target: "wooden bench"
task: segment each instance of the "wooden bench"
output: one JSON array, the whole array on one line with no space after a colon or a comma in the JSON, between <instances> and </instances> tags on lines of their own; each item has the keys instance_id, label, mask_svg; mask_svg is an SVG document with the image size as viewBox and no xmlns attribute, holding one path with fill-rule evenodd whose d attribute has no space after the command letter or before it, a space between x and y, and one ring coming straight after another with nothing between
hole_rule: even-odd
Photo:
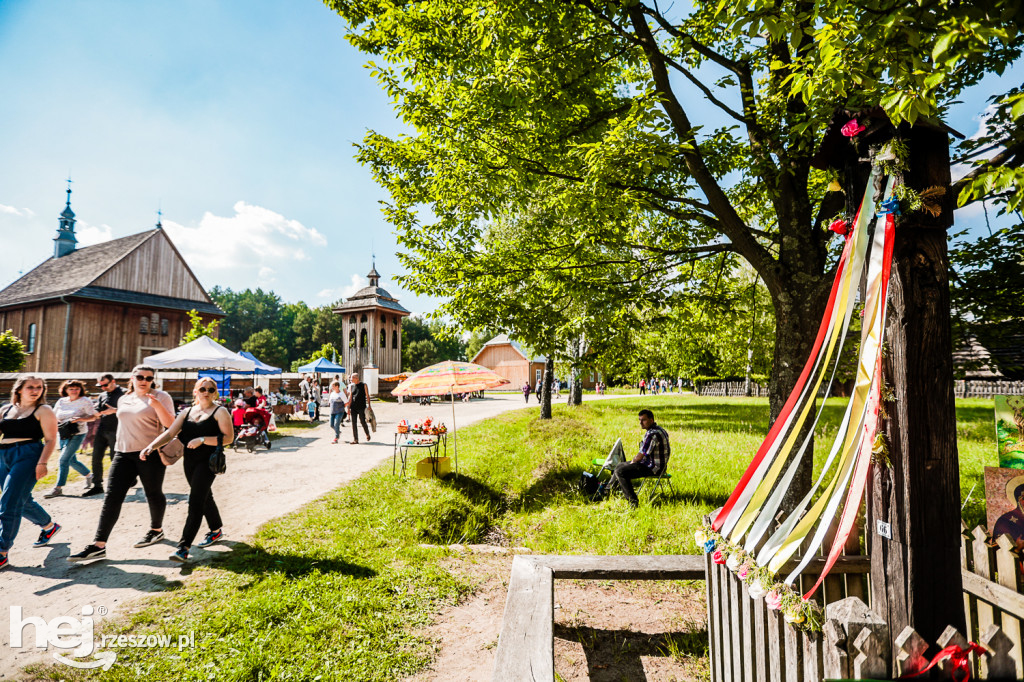
<instances>
[{"instance_id":1,"label":"wooden bench","mask_svg":"<svg viewBox=\"0 0 1024 682\"><path fill-rule=\"evenodd\" d=\"M553 587L554 579L621 580L705 580L705 557L697 555L603 556L517 555L513 561L501 633L498 640L493 680L503 682L554 681L554 596Z\"/></svg>"}]
</instances>

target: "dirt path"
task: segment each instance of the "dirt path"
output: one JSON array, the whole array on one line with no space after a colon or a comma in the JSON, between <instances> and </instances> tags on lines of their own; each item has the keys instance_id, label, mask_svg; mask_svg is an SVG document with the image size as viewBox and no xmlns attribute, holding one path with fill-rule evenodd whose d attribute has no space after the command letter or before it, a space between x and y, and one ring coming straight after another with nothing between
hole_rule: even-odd
<instances>
[{"instance_id":1,"label":"dirt path","mask_svg":"<svg viewBox=\"0 0 1024 682\"><path fill-rule=\"evenodd\" d=\"M69 564L65 558L91 542L102 505L102 496L81 499L82 482L71 482L65 489L69 496L42 500L43 489L37 488L33 495L63 528L46 548L31 547L40 529L24 521L10 556L10 565L0 573L0 679L11 679L21 667L47 654L31 648L10 648L10 607L21 606L23 618L33 616L48 622L59 616L82 617L84 606L93 606L95 622L119 613L124 605L140 596L173 588L187 578L193 566L229 549L224 545L192 550L192 567L169 562L186 515L188 491L181 464L168 469L164 487L168 503L164 526L167 537L162 543L139 549L131 547L148 529L148 511L141 485L129 493L107 548L107 559L84 565ZM305 433L276 441L272 450L252 453L228 451L228 473L216 482L213 492L225 523L226 540L245 540L263 523L290 512L392 458L394 433L399 419L432 416L451 425L451 408L448 404L426 407L415 404L375 403L379 429L370 443L331 445L333 433L326 423ZM525 406L520 395L497 395L455 406L458 427ZM27 643L31 643L31 625L25 628ZM343 436L352 436L348 424ZM199 538L209 529L202 527Z\"/></svg>"}]
</instances>

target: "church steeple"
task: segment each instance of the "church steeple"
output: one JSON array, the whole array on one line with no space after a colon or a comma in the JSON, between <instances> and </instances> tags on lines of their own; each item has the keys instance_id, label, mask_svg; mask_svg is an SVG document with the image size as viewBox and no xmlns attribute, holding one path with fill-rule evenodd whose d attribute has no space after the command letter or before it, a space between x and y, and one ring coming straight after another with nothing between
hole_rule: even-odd
<instances>
[{"instance_id":1,"label":"church steeple","mask_svg":"<svg viewBox=\"0 0 1024 682\"><path fill-rule=\"evenodd\" d=\"M375 267L375 259L374 259L371 270L367 275L369 282L369 286L374 287L378 287L379 285L380 276Z\"/></svg>"},{"instance_id":2,"label":"church steeple","mask_svg":"<svg viewBox=\"0 0 1024 682\"><path fill-rule=\"evenodd\" d=\"M70 206L70 199L72 191L70 185L72 181L68 178L67 196L65 209L60 213L59 224L57 235L54 239L55 245L54 257L59 258L69 254L75 251L77 243L77 239L75 235L75 214Z\"/></svg>"}]
</instances>

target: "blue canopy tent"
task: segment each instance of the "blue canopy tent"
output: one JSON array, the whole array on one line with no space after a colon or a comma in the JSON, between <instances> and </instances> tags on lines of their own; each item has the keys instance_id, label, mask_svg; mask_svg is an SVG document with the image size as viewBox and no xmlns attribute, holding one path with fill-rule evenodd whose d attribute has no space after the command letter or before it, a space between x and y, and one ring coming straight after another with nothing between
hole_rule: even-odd
<instances>
[{"instance_id":1,"label":"blue canopy tent","mask_svg":"<svg viewBox=\"0 0 1024 682\"><path fill-rule=\"evenodd\" d=\"M244 350L237 353L241 356L253 361L255 366L254 370L252 374L260 375L279 374L282 372L281 368L271 366L261 361L252 354ZM235 374L243 374L247 372L235 372Z\"/></svg>"},{"instance_id":2,"label":"blue canopy tent","mask_svg":"<svg viewBox=\"0 0 1024 682\"><path fill-rule=\"evenodd\" d=\"M316 360L306 365L302 366L296 370L300 373L315 373L319 374L326 373L346 373L345 368L325 358L319 358Z\"/></svg>"}]
</instances>

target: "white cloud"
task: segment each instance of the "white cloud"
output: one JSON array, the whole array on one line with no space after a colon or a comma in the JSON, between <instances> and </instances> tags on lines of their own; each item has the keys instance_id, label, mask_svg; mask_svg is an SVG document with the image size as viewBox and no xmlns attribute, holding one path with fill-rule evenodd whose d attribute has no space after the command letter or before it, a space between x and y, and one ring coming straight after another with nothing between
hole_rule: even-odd
<instances>
[{"instance_id":1,"label":"white cloud","mask_svg":"<svg viewBox=\"0 0 1024 682\"><path fill-rule=\"evenodd\" d=\"M36 216L35 212L30 209L26 208L19 209L15 207L0 204L0 213L22 217L30 218Z\"/></svg>"},{"instance_id":2,"label":"white cloud","mask_svg":"<svg viewBox=\"0 0 1024 682\"><path fill-rule=\"evenodd\" d=\"M75 226L75 233L78 240L78 246L81 247L93 245L113 239L113 231L110 225L104 224L97 226L78 220Z\"/></svg>"},{"instance_id":3,"label":"white cloud","mask_svg":"<svg viewBox=\"0 0 1024 682\"><path fill-rule=\"evenodd\" d=\"M332 302L336 301L340 298L349 298L362 288L368 286L368 282L366 278L357 274L353 274L348 285L332 288L325 288L318 292L317 298L321 300L328 300Z\"/></svg>"},{"instance_id":4,"label":"white cloud","mask_svg":"<svg viewBox=\"0 0 1024 682\"><path fill-rule=\"evenodd\" d=\"M238 201L233 206L234 216L219 216L206 212L196 227L188 227L169 220L164 220L164 228L189 264L196 272L205 286L222 285L234 288L265 287L276 281L276 273L283 269L302 267L297 264L311 260L310 251L327 246L327 238L317 230L268 209Z\"/></svg>"}]
</instances>

